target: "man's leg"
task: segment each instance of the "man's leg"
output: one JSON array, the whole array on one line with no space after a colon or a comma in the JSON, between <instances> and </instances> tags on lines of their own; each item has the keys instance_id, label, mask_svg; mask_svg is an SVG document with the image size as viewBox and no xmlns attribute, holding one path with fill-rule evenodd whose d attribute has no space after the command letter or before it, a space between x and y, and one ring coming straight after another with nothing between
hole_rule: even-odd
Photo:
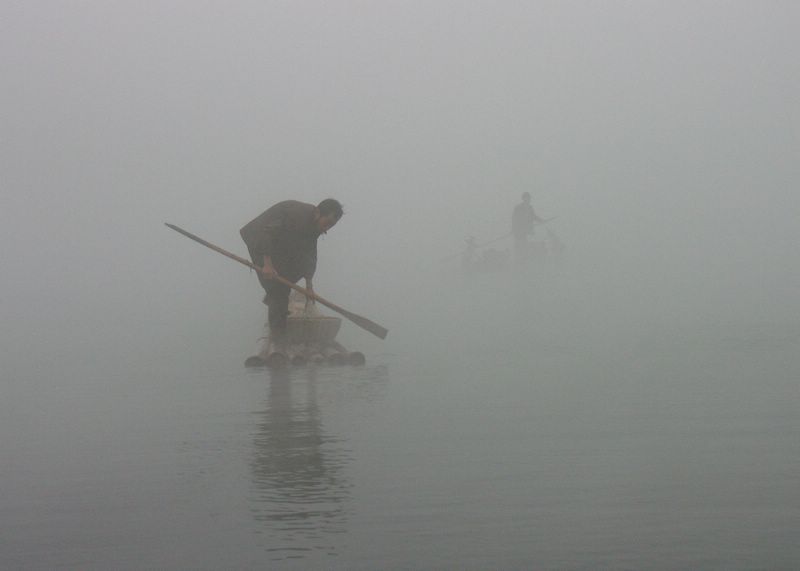
<instances>
[{"instance_id":1,"label":"man's leg","mask_svg":"<svg viewBox=\"0 0 800 571\"><path fill-rule=\"evenodd\" d=\"M268 320L271 335L278 341L282 340L285 334L287 325L289 298L290 288L282 284L266 280L265 288L266 292L265 300L268 306Z\"/></svg>"},{"instance_id":2,"label":"man's leg","mask_svg":"<svg viewBox=\"0 0 800 571\"><path fill-rule=\"evenodd\" d=\"M281 342L287 328L288 309L290 288L278 282L266 278L260 271L256 272L259 281L265 291L265 295L263 299L263 303L268 306L268 321L270 333L274 340ZM252 261L255 265L260 267L263 262L263 257L248 246L248 251Z\"/></svg>"}]
</instances>

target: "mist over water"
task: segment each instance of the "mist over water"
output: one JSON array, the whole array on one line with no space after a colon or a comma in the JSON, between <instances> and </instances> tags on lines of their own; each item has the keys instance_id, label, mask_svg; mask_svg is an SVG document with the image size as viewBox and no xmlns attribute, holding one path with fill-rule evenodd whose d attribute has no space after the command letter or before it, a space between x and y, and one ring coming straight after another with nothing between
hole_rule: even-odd
<instances>
[{"instance_id":1,"label":"mist over water","mask_svg":"<svg viewBox=\"0 0 800 571\"><path fill-rule=\"evenodd\" d=\"M234 3L224 9L177 1L164 6L7 2L0 10L2 104L0 250L0 567L28 569L254 568L589 569L791 569L800 567L800 282L798 217L798 8L792 3L582 3L442 3ZM390 329L384 342L345 322L338 340L368 357L366 367L303 367L281 372L244 369L265 322L262 289L248 270L166 229L173 222L235 253L245 254L237 229L276 201L291 198L315 203L329 195L344 202L345 218L319 242L318 293ZM508 234L512 209L524 190L567 248L562 257L470 276L461 271L459 256L468 235L483 243ZM492 245L511 252L510 238Z\"/></svg>"},{"instance_id":2,"label":"mist over water","mask_svg":"<svg viewBox=\"0 0 800 571\"><path fill-rule=\"evenodd\" d=\"M792 568L800 556L796 547L800 426L797 417L800 326L793 317L767 320L671 317L666 313L629 310L644 302L599 283L594 298L575 296L570 260L561 265L456 283L446 294L412 304L384 347L370 348L366 368L300 368L285 372L243 369L240 359L249 353L239 346L204 354L174 346L167 357L139 364L70 366L33 364L5 384L0 427L3 433L4 485L10 492L3 507L4 564L28 568L254 567L266 565L291 568L527 568ZM363 335L347 329L348 347L369 346Z\"/></svg>"}]
</instances>

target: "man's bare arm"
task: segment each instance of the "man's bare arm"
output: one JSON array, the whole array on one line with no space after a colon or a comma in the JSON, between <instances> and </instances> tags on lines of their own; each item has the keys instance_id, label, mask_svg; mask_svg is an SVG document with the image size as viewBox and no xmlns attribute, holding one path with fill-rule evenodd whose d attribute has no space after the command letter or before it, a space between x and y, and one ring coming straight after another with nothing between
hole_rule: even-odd
<instances>
[{"instance_id":1,"label":"man's bare arm","mask_svg":"<svg viewBox=\"0 0 800 571\"><path fill-rule=\"evenodd\" d=\"M272 264L271 260L271 256L267 255L264 255L262 266L263 273L268 274L267 277L271 279L278 275Z\"/></svg>"}]
</instances>

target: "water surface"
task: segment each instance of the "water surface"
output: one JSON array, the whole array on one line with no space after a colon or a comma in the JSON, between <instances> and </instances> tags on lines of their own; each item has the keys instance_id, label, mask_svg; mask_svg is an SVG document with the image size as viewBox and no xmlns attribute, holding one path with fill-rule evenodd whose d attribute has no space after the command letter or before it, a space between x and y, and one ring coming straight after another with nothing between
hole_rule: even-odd
<instances>
[{"instance_id":1,"label":"water surface","mask_svg":"<svg viewBox=\"0 0 800 571\"><path fill-rule=\"evenodd\" d=\"M613 299L600 310L594 300L571 300L566 285L540 290L535 302L515 302L515 289L501 293L508 303L474 304L469 312L459 310L487 286L478 280L451 299L418 304L412 316L427 324L423 330L398 324L382 350L369 350L367 367L306 367L284 372L243 369L239 355L213 354L187 359L178 352L116 368L107 360L15 364L3 383L0 404L0 481L0 567L27 569L258 568L423 569L790 569L800 567L800 352L800 326L791 320L652 320L640 312L616 312L636 299ZM349 330L349 344L364 338Z\"/></svg>"}]
</instances>

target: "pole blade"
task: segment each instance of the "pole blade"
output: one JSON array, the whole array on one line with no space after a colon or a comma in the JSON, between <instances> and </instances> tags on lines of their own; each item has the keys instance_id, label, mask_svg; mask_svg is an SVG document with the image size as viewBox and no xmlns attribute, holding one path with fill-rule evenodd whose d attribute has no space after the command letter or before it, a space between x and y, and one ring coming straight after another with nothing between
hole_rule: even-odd
<instances>
[{"instance_id":1,"label":"pole blade","mask_svg":"<svg viewBox=\"0 0 800 571\"><path fill-rule=\"evenodd\" d=\"M347 311L341 312L341 314L363 329L382 339L386 338L388 334L388 329L362 316L357 315Z\"/></svg>"}]
</instances>

